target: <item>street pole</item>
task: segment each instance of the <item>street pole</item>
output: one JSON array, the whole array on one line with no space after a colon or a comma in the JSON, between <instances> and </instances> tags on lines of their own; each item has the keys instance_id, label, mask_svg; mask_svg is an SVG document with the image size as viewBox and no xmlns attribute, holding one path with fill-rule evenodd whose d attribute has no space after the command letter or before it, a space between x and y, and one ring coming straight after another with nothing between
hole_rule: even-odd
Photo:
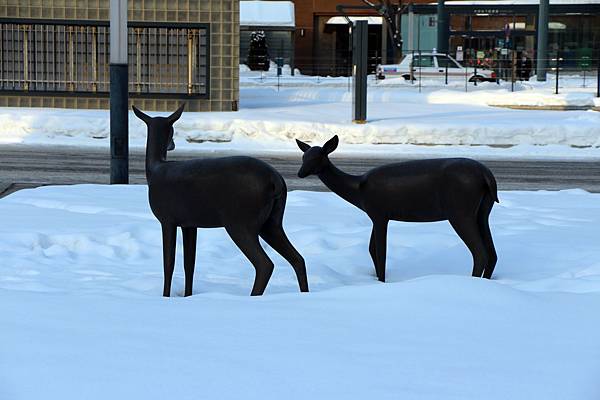
<instances>
[{"instance_id":1,"label":"street pole","mask_svg":"<svg viewBox=\"0 0 600 400\"><path fill-rule=\"evenodd\" d=\"M538 18L537 55L537 81L546 81L547 59L548 28L549 0L540 0Z\"/></svg>"},{"instance_id":2,"label":"street pole","mask_svg":"<svg viewBox=\"0 0 600 400\"><path fill-rule=\"evenodd\" d=\"M596 97L600 98L600 59L598 63L597 78L597 92Z\"/></svg>"},{"instance_id":3,"label":"street pole","mask_svg":"<svg viewBox=\"0 0 600 400\"><path fill-rule=\"evenodd\" d=\"M448 25L448 17L447 12L445 6L445 0L438 0L437 3L437 51L441 53L448 53L449 32Z\"/></svg>"},{"instance_id":4,"label":"street pole","mask_svg":"<svg viewBox=\"0 0 600 400\"><path fill-rule=\"evenodd\" d=\"M352 30L352 39L353 47L352 51L353 65L353 122L360 124L366 123L367 117L367 65L368 43L368 28L367 21L355 21Z\"/></svg>"},{"instance_id":5,"label":"street pole","mask_svg":"<svg viewBox=\"0 0 600 400\"><path fill-rule=\"evenodd\" d=\"M406 46L407 50L412 51L416 50L415 49L414 39L415 33L415 17L413 3L409 3L408 8L408 42Z\"/></svg>"},{"instance_id":6,"label":"street pole","mask_svg":"<svg viewBox=\"0 0 600 400\"><path fill-rule=\"evenodd\" d=\"M110 0L110 150L111 154L110 173L110 184L129 184L128 145L128 76L127 43L127 0Z\"/></svg>"}]
</instances>

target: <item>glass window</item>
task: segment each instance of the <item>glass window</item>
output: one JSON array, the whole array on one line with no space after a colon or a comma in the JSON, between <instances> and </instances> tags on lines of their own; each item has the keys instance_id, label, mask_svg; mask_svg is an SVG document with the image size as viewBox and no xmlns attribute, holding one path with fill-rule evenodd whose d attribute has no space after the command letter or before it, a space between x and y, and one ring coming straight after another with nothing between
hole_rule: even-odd
<instances>
[{"instance_id":1,"label":"glass window","mask_svg":"<svg viewBox=\"0 0 600 400\"><path fill-rule=\"evenodd\" d=\"M439 56L435 57L437 58L439 68L447 68L445 67L452 68L459 68L459 66L452 60L447 57Z\"/></svg>"},{"instance_id":2,"label":"glass window","mask_svg":"<svg viewBox=\"0 0 600 400\"><path fill-rule=\"evenodd\" d=\"M414 58L413 65L414 68L421 67L434 67L434 65L433 56L429 55L423 55L419 56L417 54Z\"/></svg>"}]
</instances>

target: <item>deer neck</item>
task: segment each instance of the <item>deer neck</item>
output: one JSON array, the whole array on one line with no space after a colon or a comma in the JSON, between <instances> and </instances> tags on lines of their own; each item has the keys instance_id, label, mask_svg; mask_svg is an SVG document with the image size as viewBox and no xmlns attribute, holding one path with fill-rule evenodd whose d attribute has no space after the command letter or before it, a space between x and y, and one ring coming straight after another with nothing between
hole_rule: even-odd
<instances>
[{"instance_id":1,"label":"deer neck","mask_svg":"<svg viewBox=\"0 0 600 400\"><path fill-rule=\"evenodd\" d=\"M148 181L152 174L153 169L157 166L161 164L166 162L166 152L164 149L160 149L157 144L150 140L150 134L147 141L146 150L146 157L145 161L146 177Z\"/></svg>"},{"instance_id":2,"label":"deer neck","mask_svg":"<svg viewBox=\"0 0 600 400\"><path fill-rule=\"evenodd\" d=\"M362 177L348 174L340 170L328 160L327 165L322 172L318 174L319 179L333 192L344 199L357 207L362 209L361 198L359 188Z\"/></svg>"}]
</instances>

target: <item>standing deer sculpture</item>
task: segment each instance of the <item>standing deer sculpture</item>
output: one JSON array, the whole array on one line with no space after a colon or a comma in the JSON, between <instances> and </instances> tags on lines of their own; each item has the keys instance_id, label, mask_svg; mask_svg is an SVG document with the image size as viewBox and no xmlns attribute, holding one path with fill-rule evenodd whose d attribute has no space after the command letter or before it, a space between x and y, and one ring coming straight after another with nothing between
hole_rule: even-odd
<instances>
[{"instance_id":1,"label":"standing deer sculpture","mask_svg":"<svg viewBox=\"0 0 600 400\"><path fill-rule=\"evenodd\" d=\"M304 259L292 245L285 234L282 224L287 194L286 184L281 175L269 165L255 158L239 156L210 159L197 159L185 161L166 161L167 150L174 149L173 134L173 124L181 117L184 108L183 104L178 110L168 117L150 117L134 106L133 110L136 116L146 123L148 131L145 166L151 210L162 226L164 277L163 297L170 296L175 257L177 227L181 227L184 247L185 296L191 296L195 264L197 228L207 228L224 227L231 238L253 265L256 273L251 295L262 295L272 274L274 265L259 242L259 236L292 265L302 292L308 292L308 286Z\"/></svg>"},{"instance_id":2,"label":"standing deer sculpture","mask_svg":"<svg viewBox=\"0 0 600 400\"><path fill-rule=\"evenodd\" d=\"M303 151L302 165L297 175L301 178L315 174L332 191L366 213L373 223L369 246L369 251L379 280L385 283L385 272L387 237L387 228L390 220L413 222L430 222L447 220L472 253L474 264L471 275L490 279L497 261L497 257L490 230L488 220L494 202L498 202L496 181L490 170L476 160L461 158L419 160L388 164L375 168L360 176L349 175L336 168L327 156L338 147L339 137L335 136L320 147L313 147L296 139L298 147Z\"/></svg>"}]
</instances>

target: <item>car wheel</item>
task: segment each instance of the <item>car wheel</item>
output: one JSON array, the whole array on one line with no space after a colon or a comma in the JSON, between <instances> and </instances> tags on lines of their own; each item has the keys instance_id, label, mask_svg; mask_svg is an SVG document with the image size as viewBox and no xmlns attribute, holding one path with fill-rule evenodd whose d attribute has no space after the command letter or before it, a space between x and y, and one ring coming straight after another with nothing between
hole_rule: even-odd
<instances>
[{"instance_id":1,"label":"car wheel","mask_svg":"<svg viewBox=\"0 0 600 400\"><path fill-rule=\"evenodd\" d=\"M486 79L482 76L478 75L473 75L469 80L469 82L482 82Z\"/></svg>"},{"instance_id":2,"label":"car wheel","mask_svg":"<svg viewBox=\"0 0 600 400\"><path fill-rule=\"evenodd\" d=\"M406 80L410 80L411 78L409 74L405 74L401 76ZM416 80L414 77L413 80Z\"/></svg>"}]
</instances>

